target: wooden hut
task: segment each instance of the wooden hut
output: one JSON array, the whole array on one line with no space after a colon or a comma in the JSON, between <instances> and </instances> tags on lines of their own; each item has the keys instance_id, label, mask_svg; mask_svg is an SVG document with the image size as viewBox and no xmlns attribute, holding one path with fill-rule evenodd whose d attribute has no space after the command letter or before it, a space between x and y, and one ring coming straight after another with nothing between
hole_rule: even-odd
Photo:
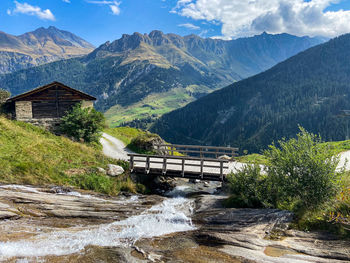
<instances>
[{"instance_id":1,"label":"wooden hut","mask_svg":"<svg viewBox=\"0 0 350 263\"><path fill-rule=\"evenodd\" d=\"M69 87L59 82L53 82L53 83L46 85L8 99L7 102L12 110L15 119L32 123L33 124L48 127L57 124L60 118L77 103L82 103L82 108L93 107L93 102L97 99L87 94Z\"/></svg>"}]
</instances>

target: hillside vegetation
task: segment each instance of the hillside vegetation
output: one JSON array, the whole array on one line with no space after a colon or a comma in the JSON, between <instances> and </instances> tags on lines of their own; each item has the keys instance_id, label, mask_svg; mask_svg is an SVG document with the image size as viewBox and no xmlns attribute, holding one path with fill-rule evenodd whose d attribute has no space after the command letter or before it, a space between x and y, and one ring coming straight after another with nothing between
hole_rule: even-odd
<instances>
[{"instance_id":1,"label":"hillside vegetation","mask_svg":"<svg viewBox=\"0 0 350 263\"><path fill-rule=\"evenodd\" d=\"M58 81L72 87L88 93L98 98L96 108L100 111L106 112L110 125L115 126L125 122L131 125L134 119L146 119L146 123L163 114L195 100L212 91L223 87L236 81L267 69L283 60L323 41L317 38L299 37L286 34L270 35L265 33L257 36L228 41L201 38L195 35L182 37L174 34L164 34L159 31L153 31L149 34L135 33L131 35L124 35L119 39L112 42L107 42L96 49L90 54L83 57L55 62L5 75L0 77L1 87L9 90L15 95L54 81ZM161 101L157 105L151 101ZM146 107L152 111L143 111ZM120 120L121 115L124 119Z\"/></svg>"},{"instance_id":2,"label":"hillside vegetation","mask_svg":"<svg viewBox=\"0 0 350 263\"><path fill-rule=\"evenodd\" d=\"M136 187L126 175L122 175L116 178L106 176L97 172L97 167L106 168L107 164L117 161L107 158L102 154L100 149L80 143L74 142L66 138L60 136L56 136L49 132L41 128L22 122L8 120L0 116L0 182L9 184L56 185L63 185L110 194L117 194L120 190L132 191L136 191ZM116 162L125 168L127 168L127 163L121 162Z\"/></svg>"},{"instance_id":3,"label":"hillside vegetation","mask_svg":"<svg viewBox=\"0 0 350 263\"><path fill-rule=\"evenodd\" d=\"M350 33L333 39L326 43L311 48L289 59L262 73L238 82L220 90L216 91L162 117L151 129L168 141L187 144L228 145L239 147L241 151L247 150L251 153L258 153L262 149L266 149L269 144L284 137L289 138L294 137L298 130L299 124L309 131L316 134L320 133L323 139L327 141L339 141L345 138L350 118L342 117L341 110L350 109L350 56Z\"/></svg>"}]
</instances>

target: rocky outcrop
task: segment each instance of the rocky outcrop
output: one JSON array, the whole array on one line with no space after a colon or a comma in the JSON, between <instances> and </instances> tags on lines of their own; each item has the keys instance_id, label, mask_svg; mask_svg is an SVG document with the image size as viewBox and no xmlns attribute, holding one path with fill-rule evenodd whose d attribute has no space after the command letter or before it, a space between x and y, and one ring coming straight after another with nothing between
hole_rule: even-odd
<instances>
[{"instance_id":1,"label":"rocky outcrop","mask_svg":"<svg viewBox=\"0 0 350 263\"><path fill-rule=\"evenodd\" d=\"M108 164L107 175L112 176L117 176L124 173L124 169L120 166L112 164Z\"/></svg>"},{"instance_id":2,"label":"rocky outcrop","mask_svg":"<svg viewBox=\"0 0 350 263\"><path fill-rule=\"evenodd\" d=\"M12 219L39 218L60 218L64 219L81 218L79 219L110 221L117 219L122 219L148 208L163 198L159 197L155 198L151 196L142 196L130 199L129 197L122 195L116 198L108 197L87 192L78 192L70 188L59 187L45 188L38 188L16 185L4 185L0 187L0 219ZM21 222L17 221L18 225Z\"/></svg>"},{"instance_id":3,"label":"rocky outcrop","mask_svg":"<svg viewBox=\"0 0 350 263\"><path fill-rule=\"evenodd\" d=\"M146 260L150 254L165 262L214 262L210 260L215 258L215 262L254 263L331 263L350 262L350 240L339 240L329 234L303 232L289 229L289 225L293 218L291 212L272 209L231 209L223 208L221 204L225 196L202 195L197 198L196 209L193 218L193 223L197 226L197 230L189 232L160 237L149 242L148 240L139 240L135 245Z\"/></svg>"}]
</instances>

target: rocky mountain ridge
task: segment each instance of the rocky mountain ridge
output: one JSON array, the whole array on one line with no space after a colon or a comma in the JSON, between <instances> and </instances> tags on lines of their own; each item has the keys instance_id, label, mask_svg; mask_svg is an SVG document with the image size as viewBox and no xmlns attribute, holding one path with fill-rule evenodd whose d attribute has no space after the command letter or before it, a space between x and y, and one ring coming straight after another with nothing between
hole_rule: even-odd
<instances>
[{"instance_id":1,"label":"rocky mountain ridge","mask_svg":"<svg viewBox=\"0 0 350 263\"><path fill-rule=\"evenodd\" d=\"M0 32L0 73L10 73L19 70L59 60L89 54L94 48L94 46L81 38L67 31L60 30L52 26L45 28L41 27L32 32L28 32L18 36L11 35L4 32Z\"/></svg>"},{"instance_id":2,"label":"rocky mountain ridge","mask_svg":"<svg viewBox=\"0 0 350 263\"><path fill-rule=\"evenodd\" d=\"M173 34L165 34L160 31L153 31L148 34L135 33L131 35L126 34L112 42L107 42L85 56L51 63L0 77L0 84L14 95L21 93L53 81L59 81L69 86L89 93L98 98L96 105L97 109L105 112L111 126L126 125L146 125L165 113L183 106L213 91L221 88L234 82L265 70L283 60L323 41L317 38L299 37L286 34L270 35L265 33L257 36L228 41L213 39L204 39L194 35L184 37Z\"/></svg>"}]
</instances>

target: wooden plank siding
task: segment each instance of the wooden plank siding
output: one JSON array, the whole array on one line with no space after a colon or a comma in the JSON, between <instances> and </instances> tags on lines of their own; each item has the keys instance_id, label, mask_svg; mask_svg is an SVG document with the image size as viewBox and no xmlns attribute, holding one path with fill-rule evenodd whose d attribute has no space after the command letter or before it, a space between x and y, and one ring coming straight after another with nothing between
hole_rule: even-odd
<instances>
[{"instance_id":1,"label":"wooden plank siding","mask_svg":"<svg viewBox=\"0 0 350 263\"><path fill-rule=\"evenodd\" d=\"M56 85L50 88L28 96L26 99L28 101L32 101L32 106L33 118L59 118L63 117L66 113L68 111L77 103L83 99L80 95Z\"/></svg>"}]
</instances>

